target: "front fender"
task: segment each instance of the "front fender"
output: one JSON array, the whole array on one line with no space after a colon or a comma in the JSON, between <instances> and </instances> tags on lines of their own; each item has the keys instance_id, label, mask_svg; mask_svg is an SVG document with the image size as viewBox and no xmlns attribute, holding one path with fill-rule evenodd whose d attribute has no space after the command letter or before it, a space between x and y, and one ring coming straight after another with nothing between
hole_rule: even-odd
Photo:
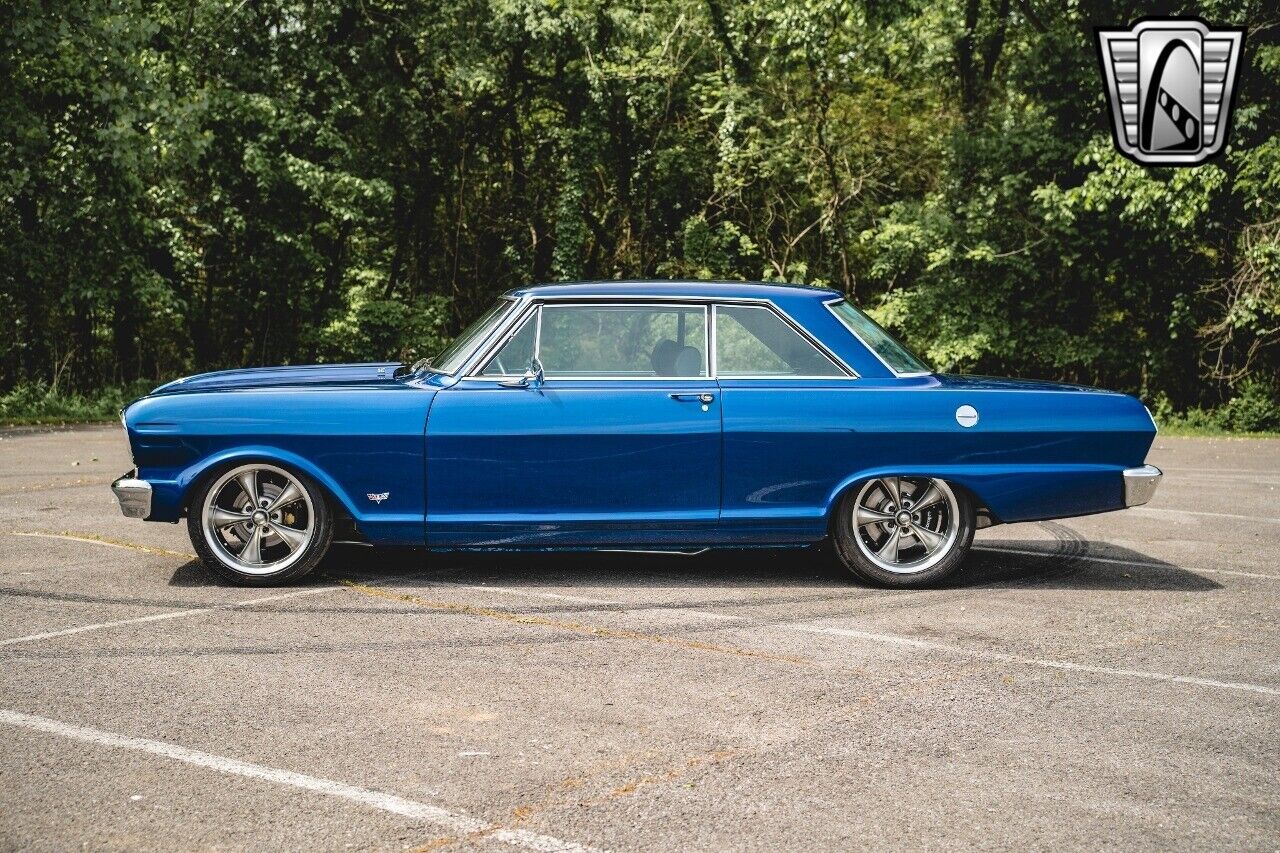
<instances>
[{"instance_id":1,"label":"front fender","mask_svg":"<svg viewBox=\"0 0 1280 853\"><path fill-rule=\"evenodd\" d=\"M203 478L205 474L225 464L256 461L278 463L302 472L320 484L342 507L353 518L360 522L362 516L352 498L333 476L323 469L304 457L280 447L261 444L224 449L201 459L179 472L173 481L179 512L184 513L190 501L192 486Z\"/></svg>"},{"instance_id":2,"label":"front fender","mask_svg":"<svg viewBox=\"0 0 1280 853\"><path fill-rule=\"evenodd\" d=\"M1077 516L1124 509L1123 478L1124 465L1063 463L1058 464L885 466L862 469L843 479L828 496L826 518L828 524L840 501L851 487L866 480L884 476L913 476L937 478L962 487L974 495L980 505L987 507L996 520L1005 523Z\"/></svg>"}]
</instances>

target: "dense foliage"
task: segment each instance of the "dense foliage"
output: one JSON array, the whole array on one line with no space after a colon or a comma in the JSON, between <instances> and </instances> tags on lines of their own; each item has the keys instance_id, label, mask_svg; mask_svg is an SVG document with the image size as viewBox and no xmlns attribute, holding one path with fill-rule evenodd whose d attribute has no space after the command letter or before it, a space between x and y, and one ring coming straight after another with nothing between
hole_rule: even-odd
<instances>
[{"instance_id":1,"label":"dense foliage","mask_svg":"<svg viewBox=\"0 0 1280 853\"><path fill-rule=\"evenodd\" d=\"M103 385L232 365L429 355L499 292L535 280L630 277L744 278L830 284L852 294L940 369L1065 378L1133 390L1166 409L1216 405L1247 385L1265 416L1273 405L1280 323L1280 17L1266 0L1185 6L1213 22L1249 28L1230 151L1197 169L1139 168L1111 146L1091 28L1126 23L1152 10L1144 4L1023 0L661 0L617 3L589 0L10 0L0 13L0 392L35 381L83 392Z\"/></svg>"}]
</instances>

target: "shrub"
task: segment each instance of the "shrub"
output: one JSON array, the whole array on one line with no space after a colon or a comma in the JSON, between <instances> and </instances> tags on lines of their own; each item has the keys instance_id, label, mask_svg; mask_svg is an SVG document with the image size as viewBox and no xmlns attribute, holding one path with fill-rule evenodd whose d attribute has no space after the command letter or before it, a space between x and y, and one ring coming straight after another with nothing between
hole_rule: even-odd
<instances>
[{"instance_id":1,"label":"shrub","mask_svg":"<svg viewBox=\"0 0 1280 853\"><path fill-rule=\"evenodd\" d=\"M158 384L151 380L143 380L125 385L105 387L92 394L65 393L51 388L42 380L18 385L10 391L0 395L0 424L19 424L76 423L113 420L118 417L119 411L126 403L145 394Z\"/></svg>"}]
</instances>

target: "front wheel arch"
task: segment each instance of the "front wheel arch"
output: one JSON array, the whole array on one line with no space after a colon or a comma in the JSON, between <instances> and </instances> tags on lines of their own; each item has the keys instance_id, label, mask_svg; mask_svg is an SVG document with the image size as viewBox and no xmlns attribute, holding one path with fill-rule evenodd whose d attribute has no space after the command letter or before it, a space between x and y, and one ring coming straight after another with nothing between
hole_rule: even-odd
<instances>
[{"instance_id":1,"label":"front wheel arch","mask_svg":"<svg viewBox=\"0 0 1280 853\"><path fill-rule=\"evenodd\" d=\"M334 534L335 503L324 487L304 471L271 459L232 458L206 468L190 489L186 523L190 540L198 558L208 569L227 581L244 586L276 586L296 581L312 571L328 553ZM282 535L286 530L300 531L286 509L253 521L260 523L273 519L261 528L279 537L275 559L266 559L270 540L255 533L253 542L263 541L261 558L256 547L248 562L239 562L243 555L227 549L221 532L228 526L216 520L216 514L228 510L235 513L238 502L222 503L215 497L229 485L234 489L237 470L259 468L245 487L260 495L266 493L261 504L268 514L272 484L261 486L264 468L275 481L276 495L295 487L294 499L283 506L300 506L306 525L307 536L296 545L297 555L277 553L292 537ZM212 501L216 530L205 527L210 517L205 505ZM257 506L256 498L249 505Z\"/></svg>"},{"instance_id":2,"label":"front wheel arch","mask_svg":"<svg viewBox=\"0 0 1280 853\"><path fill-rule=\"evenodd\" d=\"M272 446L249 446L230 449L208 456L186 469L178 476L177 481L182 491L182 515L188 515L193 497L207 480L228 466L256 462L287 467L303 473L315 482L329 502L330 509L338 516L360 521L350 498L327 472L296 454Z\"/></svg>"}]
</instances>

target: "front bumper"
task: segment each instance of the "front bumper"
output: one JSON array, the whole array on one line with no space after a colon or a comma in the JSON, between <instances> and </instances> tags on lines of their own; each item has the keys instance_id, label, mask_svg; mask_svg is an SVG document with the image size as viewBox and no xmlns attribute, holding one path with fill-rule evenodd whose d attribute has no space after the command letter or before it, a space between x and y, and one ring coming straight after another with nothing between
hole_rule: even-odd
<instances>
[{"instance_id":1,"label":"front bumper","mask_svg":"<svg viewBox=\"0 0 1280 853\"><path fill-rule=\"evenodd\" d=\"M1141 467L1127 469L1123 471L1124 485L1124 498L1126 507L1132 507L1145 504L1151 500L1155 493L1162 477L1162 470L1149 464Z\"/></svg>"},{"instance_id":2,"label":"front bumper","mask_svg":"<svg viewBox=\"0 0 1280 853\"><path fill-rule=\"evenodd\" d=\"M132 475L136 472L130 472L115 480L111 487L119 504L122 513L125 517L145 519L151 514L152 490L150 483L137 479Z\"/></svg>"}]
</instances>

